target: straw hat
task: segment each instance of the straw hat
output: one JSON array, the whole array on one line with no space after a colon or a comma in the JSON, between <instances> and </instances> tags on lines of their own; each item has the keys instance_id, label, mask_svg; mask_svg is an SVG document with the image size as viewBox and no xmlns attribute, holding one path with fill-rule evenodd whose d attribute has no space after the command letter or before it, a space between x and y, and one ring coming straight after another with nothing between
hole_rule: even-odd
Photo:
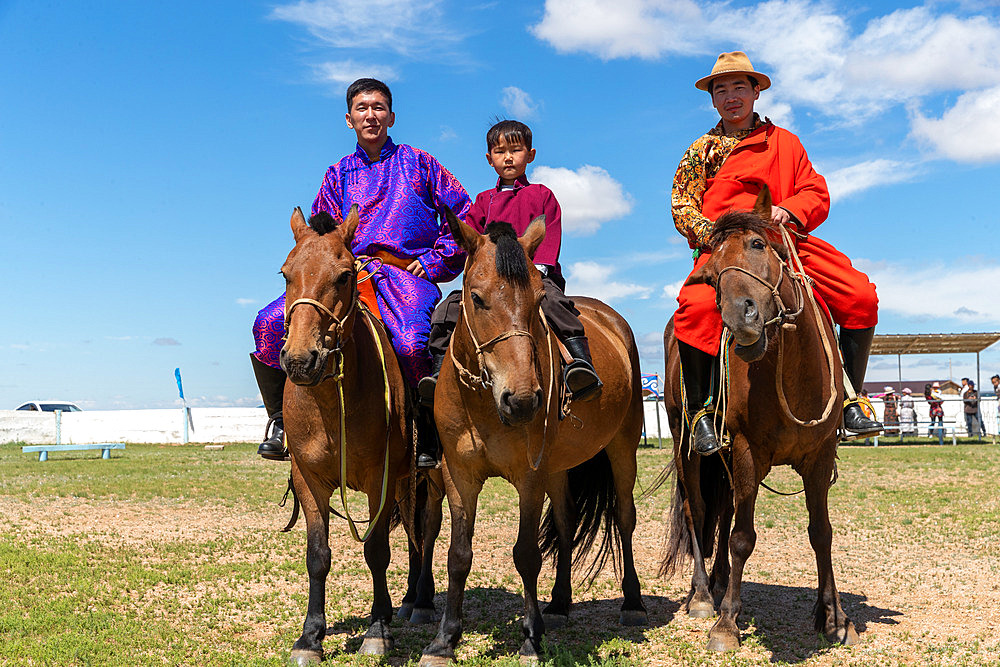
<instances>
[{"instance_id":1,"label":"straw hat","mask_svg":"<svg viewBox=\"0 0 1000 667\"><path fill-rule=\"evenodd\" d=\"M912 392L910 388L907 387L902 390L904 394L912 394Z\"/></svg>"},{"instance_id":2,"label":"straw hat","mask_svg":"<svg viewBox=\"0 0 1000 667\"><path fill-rule=\"evenodd\" d=\"M933 388L940 388L941 385L940 384L938 381L934 381L931 386Z\"/></svg>"},{"instance_id":3,"label":"straw hat","mask_svg":"<svg viewBox=\"0 0 1000 667\"><path fill-rule=\"evenodd\" d=\"M758 82L762 91L770 87L771 82L768 76L762 73L755 71L749 59L745 53L740 51L734 51L720 54L709 75L698 80L695 84L696 88L708 92L710 81L719 76L730 74L746 74L754 77Z\"/></svg>"},{"instance_id":4,"label":"straw hat","mask_svg":"<svg viewBox=\"0 0 1000 667\"><path fill-rule=\"evenodd\" d=\"M892 393L894 391L892 386L888 386L888 385L884 387L884 391L888 393Z\"/></svg>"}]
</instances>

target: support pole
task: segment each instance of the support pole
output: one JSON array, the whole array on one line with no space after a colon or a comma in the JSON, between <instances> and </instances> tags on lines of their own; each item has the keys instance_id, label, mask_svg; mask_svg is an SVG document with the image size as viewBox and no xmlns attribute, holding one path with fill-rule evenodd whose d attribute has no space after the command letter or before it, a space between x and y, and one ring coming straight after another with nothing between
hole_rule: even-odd
<instances>
[{"instance_id":1,"label":"support pole","mask_svg":"<svg viewBox=\"0 0 1000 667\"><path fill-rule=\"evenodd\" d=\"M55 412L56 439L56 445L61 445L61 428L62 410L58 409Z\"/></svg>"}]
</instances>

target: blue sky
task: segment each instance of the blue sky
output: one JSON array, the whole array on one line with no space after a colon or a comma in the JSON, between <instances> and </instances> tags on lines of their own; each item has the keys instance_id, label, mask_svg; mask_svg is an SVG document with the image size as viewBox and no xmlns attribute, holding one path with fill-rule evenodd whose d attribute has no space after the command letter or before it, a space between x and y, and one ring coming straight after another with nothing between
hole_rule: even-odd
<instances>
[{"instance_id":1,"label":"blue sky","mask_svg":"<svg viewBox=\"0 0 1000 667\"><path fill-rule=\"evenodd\" d=\"M310 205L327 166L354 149L355 135L344 125L344 88L358 75L384 77L395 93L393 139L431 151L474 195L496 181L485 160L484 134L494 116L518 117L532 125L538 155L529 176L552 187L564 207L563 263L571 292L602 297L626 315L642 347L644 371L662 372L660 334L675 305L676 289L690 269L690 254L667 214L670 182L683 149L718 121L706 95L693 87L721 51L743 49L774 82L756 108L800 136L818 170L828 178L834 202L829 220L817 231L867 270L880 291L880 333L1000 331L996 185L1000 172L1000 67L1000 16L995 2L868 3L783 0L764 3L637 0L467 3L447 0L348 0L339 2L75 3L0 2L0 291L8 313L0 341L0 408L37 398L63 398L97 409L175 406L174 368L180 366L191 405L255 405L260 402L248 362L253 315L283 290L277 271L293 242L287 221L293 207ZM974 372L974 356L904 358L904 379L946 378ZM868 378L895 378L896 359L875 358ZM983 354L983 379L1000 369L1000 351Z\"/></svg>"}]
</instances>

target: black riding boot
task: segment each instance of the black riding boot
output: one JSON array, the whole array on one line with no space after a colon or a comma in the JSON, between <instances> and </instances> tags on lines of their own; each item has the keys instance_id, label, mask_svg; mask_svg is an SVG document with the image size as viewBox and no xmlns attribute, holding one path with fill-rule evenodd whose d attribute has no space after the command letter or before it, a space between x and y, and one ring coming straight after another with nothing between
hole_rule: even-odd
<instances>
[{"instance_id":1,"label":"black riding boot","mask_svg":"<svg viewBox=\"0 0 1000 667\"><path fill-rule=\"evenodd\" d=\"M841 327L840 331L839 344L843 359L845 371L855 391L861 392L874 333L874 327L866 329L848 329ZM876 434L884 430L884 426L879 422L869 418L864 412L859 401L855 400L847 402L844 408L844 425L846 430L856 434Z\"/></svg>"},{"instance_id":2,"label":"black riding boot","mask_svg":"<svg viewBox=\"0 0 1000 667\"><path fill-rule=\"evenodd\" d=\"M594 368L586 336L575 336L562 341L573 360L566 368L564 374L564 382L574 401L586 401L594 399L600 395L603 383L599 378Z\"/></svg>"},{"instance_id":3,"label":"black riding boot","mask_svg":"<svg viewBox=\"0 0 1000 667\"><path fill-rule=\"evenodd\" d=\"M686 408L692 435L692 447L698 454L705 455L713 454L721 448L714 426L714 401L710 402L714 383L713 372L717 358L683 342L678 341L683 377L686 402Z\"/></svg>"},{"instance_id":4,"label":"black riding boot","mask_svg":"<svg viewBox=\"0 0 1000 667\"><path fill-rule=\"evenodd\" d=\"M277 460L283 460L288 457L284 444L284 435L282 415L283 393L286 377L284 370L273 368L265 364L251 354L250 357L255 376L269 420L265 432L265 438L258 448L258 454L266 459Z\"/></svg>"},{"instance_id":5,"label":"black riding boot","mask_svg":"<svg viewBox=\"0 0 1000 667\"><path fill-rule=\"evenodd\" d=\"M419 398L419 402L424 406L433 407L434 401L434 394L438 377L444 361L444 355L431 353L431 371L429 375L420 379L417 386L417 391Z\"/></svg>"},{"instance_id":6,"label":"black riding boot","mask_svg":"<svg viewBox=\"0 0 1000 667\"><path fill-rule=\"evenodd\" d=\"M416 468L421 469L432 469L438 467L440 463L440 443L433 414L433 407L421 404L418 396L414 396L414 419L417 431L416 436Z\"/></svg>"}]
</instances>

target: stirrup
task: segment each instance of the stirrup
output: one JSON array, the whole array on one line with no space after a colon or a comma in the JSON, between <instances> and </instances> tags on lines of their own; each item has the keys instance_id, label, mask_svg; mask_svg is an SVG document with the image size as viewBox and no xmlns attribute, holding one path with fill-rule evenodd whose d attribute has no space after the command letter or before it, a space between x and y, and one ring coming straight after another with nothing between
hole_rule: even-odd
<instances>
[{"instance_id":1,"label":"stirrup","mask_svg":"<svg viewBox=\"0 0 1000 667\"><path fill-rule=\"evenodd\" d=\"M722 444L715 430L714 420L715 410L714 406L702 408L689 420L689 433L691 448L700 455L705 456L713 454L722 448ZM706 417L709 418L709 424L710 432L702 434L701 438L696 437L696 431L700 422ZM710 438L714 441L714 445L711 441L706 442Z\"/></svg>"},{"instance_id":2,"label":"stirrup","mask_svg":"<svg viewBox=\"0 0 1000 667\"><path fill-rule=\"evenodd\" d=\"M279 411L269 419L265 429L265 438L258 448L258 455L265 459L282 461L290 459L288 451L285 445L285 439L282 415Z\"/></svg>"},{"instance_id":3,"label":"stirrup","mask_svg":"<svg viewBox=\"0 0 1000 667\"><path fill-rule=\"evenodd\" d=\"M844 413L844 430L849 434L868 436L877 435L883 432L885 428L883 424L868 416L866 412L865 407L874 415L874 409L869 399L862 396L858 396L852 399L845 399L843 406ZM854 405L860 413L862 418L868 422L868 425L859 424L855 424L855 427L848 426L846 419L847 417L847 410Z\"/></svg>"}]
</instances>

